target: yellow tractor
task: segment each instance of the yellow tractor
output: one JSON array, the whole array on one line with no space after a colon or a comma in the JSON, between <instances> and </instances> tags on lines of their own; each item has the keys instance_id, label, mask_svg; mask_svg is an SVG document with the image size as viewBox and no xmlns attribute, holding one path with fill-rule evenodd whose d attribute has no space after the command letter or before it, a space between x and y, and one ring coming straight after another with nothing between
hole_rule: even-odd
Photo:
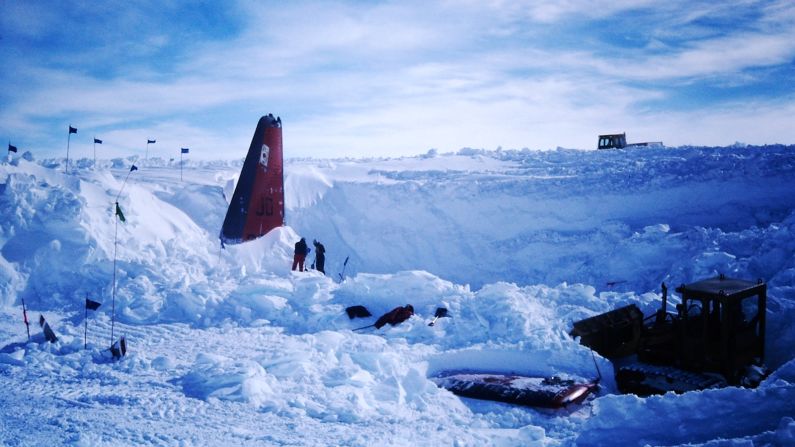
<instances>
[{"instance_id":1,"label":"yellow tractor","mask_svg":"<svg viewBox=\"0 0 795 447\"><path fill-rule=\"evenodd\" d=\"M693 390L734 385L755 387L766 374L764 366L766 298L766 284L760 280L755 282L721 276L679 286L675 289L681 296L681 304L676 305L676 313L667 311L667 286L662 283L662 306L655 314L645 317L635 304L573 323L571 335L579 338L580 342L612 361L616 372L616 381L620 391L644 396L672 391L680 393Z\"/></svg>"}]
</instances>

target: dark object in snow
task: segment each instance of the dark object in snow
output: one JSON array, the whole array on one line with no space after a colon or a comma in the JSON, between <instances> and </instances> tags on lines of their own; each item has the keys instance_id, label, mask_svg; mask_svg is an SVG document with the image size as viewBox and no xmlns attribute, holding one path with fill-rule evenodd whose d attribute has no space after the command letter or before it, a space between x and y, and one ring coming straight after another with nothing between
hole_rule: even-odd
<instances>
[{"instance_id":1,"label":"dark object in snow","mask_svg":"<svg viewBox=\"0 0 795 447\"><path fill-rule=\"evenodd\" d=\"M765 375L764 361L766 302L766 284L760 280L755 282L720 276L680 286L675 290L682 295L682 302L676 306L676 313L667 312L667 286L662 284L662 306L656 313L645 318L636 306L631 305L574 323L571 335L580 338L580 342L612 360L615 366L617 384L622 392L641 395L660 394L670 391L680 392L731 385L755 387Z\"/></svg>"},{"instance_id":2,"label":"dark object in snow","mask_svg":"<svg viewBox=\"0 0 795 447\"><path fill-rule=\"evenodd\" d=\"M611 134L599 135L598 144L598 149L610 149L615 148L619 149L623 148L634 147L663 146L663 142L644 142L627 144L626 137L626 132L621 134Z\"/></svg>"},{"instance_id":3,"label":"dark object in snow","mask_svg":"<svg viewBox=\"0 0 795 447\"><path fill-rule=\"evenodd\" d=\"M359 318L363 318L372 316L372 315L367 308L361 305L351 306L346 308L345 310L350 319Z\"/></svg>"},{"instance_id":4,"label":"dark object in snow","mask_svg":"<svg viewBox=\"0 0 795 447\"><path fill-rule=\"evenodd\" d=\"M448 316L448 312L446 308L440 308L437 308L434 315L434 319L427 325L430 326L434 326L436 322L439 318L447 317Z\"/></svg>"},{"instance_id":5,"label":"dark object in snow","mask_svg":"<svg viewBox=\"0 0 795 447\"><path fill-rule=\"evenodd\" d=\"M260 118L255 131L221 229L220 236L222 244L236 244L255 239L284 224L284 191L282 137L282 124L280 118L269 114Z\"/></svg>"},{"instance_id":6,"label":"dark object in snow","mask_svg":"<svg viewBox=\"0 0 795 447\"><path fill-rule=\"evenodd\" d=\"M49 324L41 314L39 323L43 330L44 336L48 342L55 343L58 339L54 332L51 328Z\"/></svg>"},{"instance_id":7,"label":"dark object in snow","mask_svg":"<svg viewBox=\"0 0 795 447\"><path fill-rule=\"evenodd\" d=\"M393 326L401 323L411 317L414 313L414 309L412 305L408 304L405 306L397 307L386 313L379 318L374 325L378 329L379 329L388 323Z\"/></svg>"},{"instance_id":8,"label":"dark object in snow","mask_svg":"<svg viewBox=\"0 0 795 447\"><path fill-rule=\"evenodd\" d=\"M552 408L562 408L572 404L580 404L592 393L598 389L598 380L588 381L578 381L556 377L535 377L489 373L463 372L442 372L436 377L430 379L439 386L449 390L455 394L465 397L486 400L490 400L535 407Z\"/></svg>"},{"instance_id":9,"label":"dark object in snow","mask_svg":"<svg viewBox=\"0 0 795 447\"><path fill-rule=\"evenodd\" d=\"M126 339L123 335L118 341L114 342L110 348L111 353L116 360L126 355L127 350Z\"/></svg>"}]
</instances>

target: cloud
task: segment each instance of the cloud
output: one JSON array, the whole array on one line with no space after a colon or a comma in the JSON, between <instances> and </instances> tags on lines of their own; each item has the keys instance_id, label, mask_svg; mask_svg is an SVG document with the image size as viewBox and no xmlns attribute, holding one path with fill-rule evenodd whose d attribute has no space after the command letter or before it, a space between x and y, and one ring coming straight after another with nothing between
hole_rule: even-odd
<instances>
[{"instance_id":1,"label":"cloud","mask_svg":"<svg viewBox=\"0 0 795 447\"><path fill-rule=\"evenodd\" d=\"M738 91L760 84L759 68L787 68L795 56L795 44L789 35L795 20L795 6L785 1L718 4L707 2L596 1L522 2L292 2L280 5L246 0L221 8L212 4L187 9L175 4L125 4L90 10L90 17L102 18L107 33L94 42L88 37L93 31L75 25L81 16L71 13L66 29L87 46L66 51L61 45L44 45L16 62L14 72L0 75L7 87L0 95L0 120L3 132L34 134L42 146L62 140L61 130L66 121L99 131L112 140L142 141L152 134L175 147L192 145L192 154L203 154L202 147L234 147L245 152L256 117L271 112L283 116L286 146L295 155L359 155L420 153L431 147L449 151L464 147L592 147L597 133L637 129L652 139L679 138L691 118L671 104L670 97L683 86L712 86L717 81ZM727 98L701 98L693 113L715 114L737 124L744 116L738 101L727 94ZM745 93L770 118L774 110L790 111L787 99L773 102ZM30 42L48 34L42 29L30 33ZM223 27L207 21L217 11ZM605 31L604 23L617 23L622 26ZM712 121L703 129L719 129ZM764 76L778 76L775 69Z\"/></svg>"},{"instance_id":2,"label":"cloud","mask_svg":"<svg viewBox=\"0 0 795 447\"><path fill-rule=\"evenodd\" d=\"M746 33L696 42L687 48L667 54L660 54L637 58L622 58L610 61L602 60L591 61L591 65L602 73L613 77L637 80L649 80L682 79L730 74L741 76L743 71L754 68L767 67L791 63L795 58L795 41L789 31L774 34Z\"/></svg>"}]
</instances>

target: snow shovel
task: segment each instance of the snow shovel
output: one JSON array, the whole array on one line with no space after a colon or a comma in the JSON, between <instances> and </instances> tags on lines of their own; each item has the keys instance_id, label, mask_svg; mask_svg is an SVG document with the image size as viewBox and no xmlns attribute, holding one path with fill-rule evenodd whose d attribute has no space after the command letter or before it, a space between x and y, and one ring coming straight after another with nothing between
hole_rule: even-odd
<instances>
[{"instance_id":1,"label":"snow shovel","mask_svg":"<svg viewBox=\"0 0 795 447\"><path fill-rule=\"evenodd\" d=\"M430 326L434 326L436 321L439 319L437 318L445 317L449 314L446 308L440 308L442 307L438 308L437 308L434 315L434 319L427 325Z\"/></svg>"}]
</instances>

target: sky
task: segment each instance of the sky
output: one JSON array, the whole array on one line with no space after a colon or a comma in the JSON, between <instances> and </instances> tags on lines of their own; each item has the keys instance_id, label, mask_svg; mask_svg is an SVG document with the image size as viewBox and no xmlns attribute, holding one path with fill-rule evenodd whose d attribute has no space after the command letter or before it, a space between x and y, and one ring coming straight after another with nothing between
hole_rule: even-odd
<instances>
[{"instance_id":1,"label":"sky","mask_svg":"<svg viewBox=\"0 0 795 447\"><path fill-rule=\"evenodd\" d=\"M93 137L104 141L96 147L99 157L153 156L178 158L182 147L190 148L190 157L206 159L240 159L245 157L258 117L270 113L282 117L285 156L326 158L417 155L428 151L451 152L462 148L513 149L595 148L599 133L627 133L628 142L662 141L666 146L794 143L795 139L795 3L789 0L715 2L682 0L390 1L141 1L73 2L0 0L0 138L39 157L74 157L93 157ZM68 135L69 125L78 129L78 134Z\"/></svg>"}]
</instances>

